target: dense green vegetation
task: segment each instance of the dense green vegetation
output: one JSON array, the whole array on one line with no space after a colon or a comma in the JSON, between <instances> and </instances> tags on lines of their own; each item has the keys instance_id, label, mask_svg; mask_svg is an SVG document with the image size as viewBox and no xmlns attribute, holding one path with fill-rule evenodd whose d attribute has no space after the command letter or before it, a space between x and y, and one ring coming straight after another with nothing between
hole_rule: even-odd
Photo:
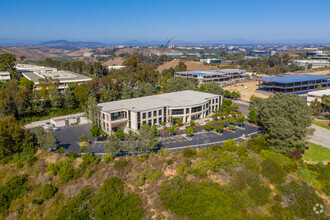
<instances>
[{"instance_id":1,"label":"dense green vegetation","mask_svg":"<svg viewBox=\"0 0 330 220\"><path fill-rule=\"evenodd\" d=\"M287 96L281 93L277 93L264 100L260 98L256 97L251 100L250 110L249 116L252 121L260 123L267 131L266 138L269 145L273 150L284 153L292 152L296 148L302 147L306 141L308 135L314 131L310 127L313 121L311 108L301 98L296 95Z\"/></svg>"}]
</instances>

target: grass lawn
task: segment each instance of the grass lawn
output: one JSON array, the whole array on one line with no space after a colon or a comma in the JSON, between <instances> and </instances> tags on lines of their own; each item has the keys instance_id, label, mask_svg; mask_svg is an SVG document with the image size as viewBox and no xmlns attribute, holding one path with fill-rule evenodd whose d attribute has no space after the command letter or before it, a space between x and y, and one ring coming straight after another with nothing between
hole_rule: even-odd
<instances>
[{"instance_id":1,"label":"grass lawn","mask_svg":"<svg viewBox=\"0 0 330 220\"><path fill-rule=\"evenodd\" d=\"M324 128L330 130L330 126L328 126L322 123L315 121L313 121L313 124Z\"/></svg>"},{"instance_id":2,"label":"grass lawn","mask_svg":"<svg viewBox=\"0 0 330 220\"><path fill-rule=\"evenodd\" d=\"M324 148L320 146L310 142L308 142L309 146L309 150L305 150L305 152L302 158L303 160L308 161L314 162L323 161L329 161L330 159L330 150L326 148Z\"/></svg>"}]
</instances>

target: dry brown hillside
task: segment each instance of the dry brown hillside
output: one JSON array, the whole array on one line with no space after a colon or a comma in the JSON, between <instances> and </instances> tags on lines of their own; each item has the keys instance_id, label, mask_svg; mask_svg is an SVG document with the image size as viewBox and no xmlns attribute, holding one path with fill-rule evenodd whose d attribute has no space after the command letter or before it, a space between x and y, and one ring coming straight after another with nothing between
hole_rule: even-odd
<instances>
[{"instance_id":1,"label":"dry brown hillside","mask_svg":"<svg viewBox=\"0 0 330 220\"><path fill-rule=\"evenodd\" d=\"M161 70L167 69L171 67L173 67L173 68L179 64L179 62L183 62L187 65L187 69L188 71L195 70L213 70L218 69L217 66L213 66L205 65L201 63L192 61L187 61L173 60L171 61L166 63L158 67L158 71L163 71Z\"/></svg>"},{"instance_id":2,"label":"dry brown hillside","mask_svg":"<svg viewBox=\"0 0 330 220\"><path fill-rule=\"evenodd\" d=\"M59 56L54 53L63 53L64 51L60 49L41 48L27 47L0 47L0 54L5 53L10 53L16 56L17 61L20 61L20 57L22 56L26 56L25 60L29 60L34 61L40 60L50 57L48 58L53 58Z\"/></svg>"},{"instance_id":3,"label":"dry brown hillside","mask_svg":"<svg viewBox=\"0 0 330 220\"><path fill-rule=\"evenodd\" d=\"M180 53L180 51L174 49L168 48L125 48L117 51L116 54L117 56L124 53L134 54L135 53L142 53L144 55L152 54L156 54L175 53Z\"/></svg>"},{"instance_id":4,"label":"dry brown hillside","mask_svg":"<svg viewBox=\"0 0 330 220\"><path fill-rule=\"evenodd\" d=\"M115 65L118 66L122 65L122 64L124 60L123 58L119 57L114 57L116 58L111 58L102 64L102 65L107 66L111 66Z\"/></svg>"}]
</instances>

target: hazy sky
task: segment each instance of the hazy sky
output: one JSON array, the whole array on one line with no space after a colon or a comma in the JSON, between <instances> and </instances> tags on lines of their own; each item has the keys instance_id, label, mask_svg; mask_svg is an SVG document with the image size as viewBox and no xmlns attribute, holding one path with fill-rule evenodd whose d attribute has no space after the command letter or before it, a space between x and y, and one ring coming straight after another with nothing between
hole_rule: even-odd
<instances>
[{"instance_id":1,"label":"hazy sky","mask_svg":"<svg viewBox=\"0 0 330 220\"><path fill-rule=\"evenodd\" d=\"M35 40L39 41L64 39L69 40L115 42L134 39L141 40L162 40L175 35L177 40L194 41L215 41L239 39L262 41L301 41L330 42L330 0L212 0L206 1L186 0L95 0L0 0L0 39Z\"/></svg>"}]
</instances>

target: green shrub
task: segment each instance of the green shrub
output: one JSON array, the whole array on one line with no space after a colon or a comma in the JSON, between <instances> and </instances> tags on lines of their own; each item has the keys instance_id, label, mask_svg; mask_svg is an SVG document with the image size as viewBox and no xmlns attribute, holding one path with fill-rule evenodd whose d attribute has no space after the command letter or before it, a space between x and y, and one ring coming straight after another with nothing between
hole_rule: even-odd
<instances>
[{"instance_id":1,"label":"green shrub","mask_svg":"<svg viewBox=\"0 0 330 220\"><path fill-rule=\"evenodd\" d=\"M74 152L70 152L66 155L72 160L76 160L74 159L77 158L79 156L78 153Z\"/></svg>"},{"instance_id":2,"label":"green shrub","mask_svg":"<svg viewBox=\"0 0 330 220\"><path fill-rule=\"evenodd\" d=\"M32 204L37 205L41 205L45 202L43 201L45 200L37 198L32 200Z\"/></svg>"},{"instance_id":3,"label":"green shrub","mask_svg":"<svg viewBox=\"0 0 330 220\"><path fill-rule=\"evenodd\" d=\"M248 153L249 153L248 149L241 145L240 146L239 144L237 153L240 158L243 157L248 157Z\"/></svg>"},{"instance_id":4,"label":"green shrub","mask_svg":"<svg viewBox=\"0 0 330 220\"><path fill-rule=\"evenodd\" d=\"M233 130L237 129L236 128L234 125L230 125L229 127L228 125L228 129Z\"/></svg>"},{"instance_id":5,"label":"green shrub","mask_svg":"<svg viewBox=\"0 0 330 220\"><path fill-rule=\"evenodd\" d=\"M175 177L171 179L163 182L159 197L162 201L165 207L182 218L186 217L190 219L243 219L243 215L241 210L243 207L242 198L231 187L225 186L221 186L217 183L204 181L200 183L193 183L189 182L183 178Z\"/></svg>"},{"instance_id":6,"label":"green shrub","mask_svg":"<svg viewBox=\"0 0 330 220\"><path fill-rule=\"evenodd\" d=\"M27 163L28 167L34 166L33 165L37 160L39 158L35 157L37 156L31 155L27 158Z\"/></svg>"},{"instance_id":7,"label":"green shrub","mask_svg":"<svg viewBox=\"0 0 330 220\"><path fill-rule=\"evenodd\" d=\"M91 213L90 206L90 201L93 197L94 196L93 191L89 188L85 188L80 191L79 195L74 197L65 205L60 209L57 215L57 220L64 219L90 219L90 211Z\"/></svg>"},{"instance_id":8,"label":"green shrub","mask_svg":"<svg viewBox=\"0 0 330 220\"><path fill-rule=\"evenodd\" d=\"M61 147L57 149L56 152L62 154L64 153L66 149L63 147Z\"/></svg>"},{"instance_id":9,"label":"green shrub","mask_svg":"<svg viewBox=\"0 0 330 220\"><path fill-rule=\"evenodd\" d=\"M324 201L319 197L314 188L310 186L306 183L301 181L291 181L291 182L280 187L279 187L288 206L287 209L293 211L296 215L298 217L306 219L321 219L324 217L324 213L319 214L319 215L315 213L313 209L316 204L324 205Z\"/></svg>"},{"instance_id":10,"label":"green shrub","mask_svg":"<svg viewBox=\"0 0 330 220\"><path fill-rule=\"evenodd\" d=\"M273 198L274 201L282 202L283 200L282 195L280 194L276 194Z\"/></svg>"},{"instance_id":11,"label":"green shrub","mask_svg":"<svg viewBox=\"0 0 330 220\"><path fill-rule=\"evenodd\" d=\"M182 150L183 157L188 158L196 157L197 155L197 150L193 149L189 147L185 147L187 148L184 148L183 152Z\"/></svg>"},{"instance_id":12,"label":"green shrub","mask_svg":"<svg viewBox=\"0 0 330 220\"><path fill-rule=\"evenodd\" d=\"M124 182L117 177L112 177L109 179L105 180L102 186L100 187L98 192L92 200L91 206L92 210L92 216L96 219L141 219L143 215L143 211L141 207L141 202L139 197L134 193L124 192Z\"/></svg>"},{"instance_id":13,"label":"green shrub","mask_svg":"<svg viewBox=\"0 0 330 220\"><path fill-rule=\"evenodd\" d=\"M81 148L79 150L80 153L84 152L88 150L87 145L85 145L81 146ZM87 143L87 142L86 141L86 143Z\"/></svg>"},{"instance_id":14,"label":"green shrub","mask_svg":"<svg viewBox=\"0 0 330 220\"><path fill-rule=\"evenodd\" d=\"M69 159L61 161L60 161L55 164L52 164L52 163L48 165L49 173L53 175L57 175L61 181L61 182L66 183L71 179L75 177L75 173L72 163Z\"/></svg>"},{"instance_id":15,"label":"green shrub","mask_svg":"<svg viewBox=\"0 0 330 220\"><path fill-rule=\"evenodd\" d=\"M269 148L268 143L266 139L265 135L261 135L261 136L253 138L254 139L249 139L247 143L247 145L248 149L252 150L258 153L259 153L263 150L265 150Z\"/></svg>"},{"instance_id":16,"label":"green shrub","mask_svg":"<svg viewBox=\"0 0 330 220\"><path fill-rule=\"evenodd\" d=\"M224 148L228 151L233 152L235 152L237 150L237 146L236 142L232 139L230 139L226 141L223 143Z\"/></svg>"},{"instance_id":17,"label":"green shrub","mask_svg":"<svg viewBox=\"0 0 330 220\"><path fill-rule=\"evenodd\" d=\"M114 168L118 170L124 170L124 169L128 164L129 163L126 159L120 158L120 159L115 161L114 164Z\"/></svg>"},{"instance_id":18,"label":"green shrub","mask_svg":"<svg viewBox=\"0 0 330 220\"><path fill-rule=\"evenodd\" d=\"M144 153L140 155L139 158L141 161L145 161L149 158L149 154L145 153Z\"/></svg>"},{"instance_id":19,"label":"green shrub","mask_svg":"<svg viewBox=\"0 0 330 220\"><path fill-rule=\"evenodd\" d=\"M91 153L87 153L83 155L82 158L82 164L86 166L87 165L91 163L94 163L92 164L97 165L101 159L100 158L96 156Z\"/></svg>"},{"instance_id":20,"label":"green shrub","mask_svg":"<svg viewBox=\"0 0 330 220\"><path fill-rule=\"evenodd\" d=\"M258 158L254 157L248 157L244 158L241 158L241 161L244 165L246 169L251 170L251 171L256 173L260 173L260 167Z\"/></svg>"},{"instance_id":21,"label":"green shrub","mask_svg":"<svg viewBox=\"0 0 330 220\"><path fill-rule=\"evenodd\" d=\"M253 187L257 185L260 185L260 180L259 175L249 170L239 170L239 171L233 174L231 183L233 187L239 191L241 191L245 190L248 186Z\"/></svg>"},{"instance_id":22,"label":"green shrub","mask_svg":"<svg viewBox=\"0 0 330 220\"><path fill-rule=\"evenodd\" d=\"M133 181L137 184L135 185L142 186L145 184L146 178L146 173L144 172L140 173L137 173L134 178Z\"/></svg>"},{"instance_id":23,"label":"green shrub","mask_svg":"<svg viewBox=\"0 0 330 220\"><path fill-rule=\"evenodd\" d=\"M192 169L186 164L183 164L181 165L177 168L176 173L178 176L187 176L190 172L191 174Z\"/></svg>"},{"instance_id":24,"label":"green shrub","mask_svg":"<svg viewBox=\"0 0 330 220\"><path fill-rule=\"evenodd\" d=\"M173 164L173 160L172 159L168 159L170 160L167 160L167 165L172 165Z\"/></svg>"},{"instance_id":25,"label":"green shrub","mask_svg":"<svg viewBox=\"0 0 330 220\"><path fill-rule=\"evenodd\" d=\"M279 184L283 182L284 181L285 173L281 167L276 163L269 159L265 159L267 160L262 161L261 166L262 164L262 175L268 178L272 183Z\"/></svg>"},{"instance_id":26,"label":"green shrub","mask_svg":"<svg viewBox=\"0 0 330 220\"><path fill-rule=\"evenodd\" d=\"M20 169L24 166L22 162L20 161L16 163L16 168L19 169Z\"/></svg>"},{"instance_id":27,"label":"green shrub","mask_svg":"<svg viewBox=\"0 0 330 220\"><path fill-rule=\"evenodd\" d=\"M49 184L44 184L46 185L41 186L40 190L38 192L39 195L42 199L47 200L53 197L53 195L57 192L57 188L56 187Z\"/></svg>"},{"instance_id":28,"label":"green shrub","mask_svg":"<svg viewBox=\"0 0 330 220\"><path fill-rule=\"evenodd\" d=\"M248 196L252 199L253 199L256 205L261 206L262 206L268 203L269 201L269 194L271 193L271 189L268 187L264 185L258 184L252 185L248 192Z\"/></svg>"},{"instance_id":29,"label":"green shrub","mask_svg":"<svg viewBox=\"0 0 330 220\"><path fill-rule=\"evenodd\" d=\"M113 162L114 158L112 153L108 154L107 152L103 157L103 161L107 163L109 163Z\"/></svg>"},{"instance_id":30,"label":"green shrub","mask_svg":"<svg viewBox=\"0 0 330 220\"><path fill-rule=\"evenodd\" d=\"M92 170L87 168L84 173L84 178L87 179L88 179L95 173L97 169L92 169Z\"/></svg>"},{"instance_id":31,"label":"green shrub","mask_svg":"<svg viewBox=\"0 0 330 220\"><path fill-rule=\"evenodd\" d=\"M161 147L159 151L157 153L158 155L163 156L165 157L169 155L169 152L168 148Z\"/></svg>"},{"instance_id":32,"label":"green shrub","mask_svg":"<svg viewBox=\"0 0 330 220\"><path fill-rule=\"evenodd\" d=\"M292 220L296 219L296 217L293 211L287 209L282 207L281 203L277 202L270 208L270 213L272 213L273 217L273 219L285 219Z\"/></svg>"},{"instance_id":33,"label":"green shrub","mask_svg":"<svg viewBox=\"0 0 330 220\"><path fill-rule=\"evenodd\" d=\"M214 124L206 124L205 126L205 130L208 131L212 130L213 128L214 130Z\"/></svg>"},{"instance_id":34,"label":"green shrub","mask_svg":"<svg viewBox=\"0 0 330 220\"><path fill-rule=\"evenodd\" d=\"M22 194L27 188L27 184L28 176L27 174L23 174L23 175L11 177L4 185L0 186L0 214L7 214L7 211L12 201L13 201L22 196Z\"/></svg>"}]
</instances>

